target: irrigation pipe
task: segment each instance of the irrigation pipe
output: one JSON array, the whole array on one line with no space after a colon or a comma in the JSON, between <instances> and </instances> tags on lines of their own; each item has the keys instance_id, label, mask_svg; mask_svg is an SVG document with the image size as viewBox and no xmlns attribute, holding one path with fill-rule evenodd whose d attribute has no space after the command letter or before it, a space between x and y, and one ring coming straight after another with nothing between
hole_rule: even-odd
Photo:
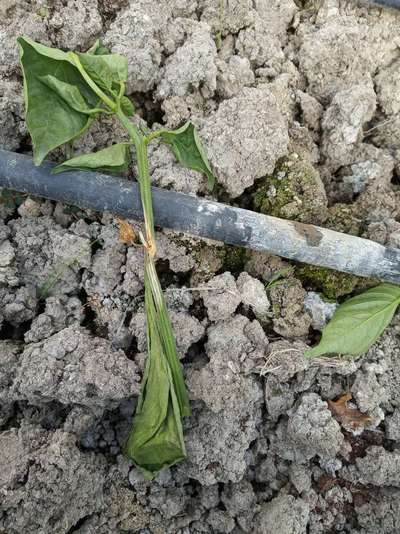
<instances>
[{"instance_id":1,"label":"irrigation pipe","mask_svg":"<svg viewBox=\"0 0 400 534\"><path fill-rule=\"evenodd\" d=\"M155 221L158 226L255 250L264 251L290 259L365 277L369 277L400 284L400 249L387 248L375 242L323 228L282 219L168 190L153 187L153 201ZM0 149L0 187L6 188L98 211L109 211L124 218L143 219L143 215L138 187L136 183L98 173L79 172L51 175L52 164L48 163L35 167L30 157Z\"/></svg>"},{"instance_id":2,"label":"irrigation pipe","mask_svg":"<svg viewBox=\"0 0 400 534\"><path fill-rule=\"evenodd\" d=\"M392 7L395 8L400 9L400 0L370 0L371 3L380 5L388 7Z\"/></svg>"}]
</instances>

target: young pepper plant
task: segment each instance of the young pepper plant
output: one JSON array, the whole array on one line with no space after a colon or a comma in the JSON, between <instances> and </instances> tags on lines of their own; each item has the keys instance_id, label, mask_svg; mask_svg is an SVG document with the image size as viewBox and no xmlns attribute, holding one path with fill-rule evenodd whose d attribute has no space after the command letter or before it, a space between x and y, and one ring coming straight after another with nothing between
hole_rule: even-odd
<instances>
[{"instance_id":1,"label":"young pepper plant","mask_svg":"<svg viewBox=\"0 0 400 534\"><path fill-rule=\"evenodd\" d=\"M130 146L134 147L136 153L137 173L144 216L143 230L140 235L145 254L145 305L147 324L148 355L140 394L131 432L126 445L126 453L150 478L164 467L173 465L186 457L181 418L190 415L189 401L169 316L156 270L156 246L148 154L148 144L157 139L169 146L182 166L204 173L208 177L209 186L213 187L214 177L193 124L189 122L175 131L164 129L144 132L128 118L135 114L133 105L125 95L128 68L126 58L110 53L98 40L86 53L62 51L39 44L26 37L19 37L18 42L23 73L27 126L32 139L35 165L40 165L49 152L62 145L70 145L83 134L101 114L114 115L129 134L130 142L118 143L97 152L71 158L54 168L54 173L77 169L117 172L129 167Z\"/></svg>"}]
</instances>

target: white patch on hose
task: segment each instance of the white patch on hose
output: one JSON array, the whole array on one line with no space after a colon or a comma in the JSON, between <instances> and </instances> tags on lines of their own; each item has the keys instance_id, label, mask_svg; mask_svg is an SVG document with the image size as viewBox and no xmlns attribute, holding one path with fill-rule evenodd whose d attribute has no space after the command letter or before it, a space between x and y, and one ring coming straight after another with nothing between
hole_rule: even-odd
<instances>
[{"instance_id":1,"label":"white patch on hose","mask_svg":"<svg viewBox=\"0 0 400 534\"><path fill-rule=\"evenodd\" d=\"M223 211L225 208L224 206L220 206L216 204L210 203L206 203L204 204L200 204L197 209L198 213L199 212L205 211L206 213L213 214Z\"/></svg>"},{"instance_id":2,"label":"white patch on hose","mask_svg":"<svg viewBox=\"0 0 400 534\"><path fill-rule=\"evenodd\" d=\"M240 221L236 221L235 224L236 227L241 230L245 230L247 228L245 224L243 223L245 222Z\"/></svg>"}]
</instances>

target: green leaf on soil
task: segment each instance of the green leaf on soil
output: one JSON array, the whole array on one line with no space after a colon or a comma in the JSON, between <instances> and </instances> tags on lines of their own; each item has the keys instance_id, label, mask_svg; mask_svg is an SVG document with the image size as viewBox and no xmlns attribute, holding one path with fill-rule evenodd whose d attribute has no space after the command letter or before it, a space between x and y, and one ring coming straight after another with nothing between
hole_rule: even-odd
<instances>
[{"instance_id":1,"label":"green leaf on soil","mask_svg":"<svg viewBox=\"0 0 400 534\"><path fill-rule=\"evenodd\" d=\"M119 143L93 153L77 156L59 165L52 170L52 174L58 174L62 172L75 170L113 172L120 172L128 169L130 159L129 144L127 143Z\"/></svg>"},{"instance_id":2,"label":"green leaf on soil","mask_svg":"<svg viewBox=\"0 0 400 534\"><path fill-rule=\"evenodd\" d=\"M306 356L313 357L328 353L359 355L366 352L377 340L390 322L400 302L400 287L389 284L381 284L357 296L350 299L338 307L331 320L323 330L322 338L319 344L305 353Z\"/></svg>"},{"instance_id":3,"label":"green leaf on soil","mask_svg":"<svg viewBox=\"0 0 400 534\"><path fill-rule=\"evenodd\" d=\"M37 43L26 37L20 37L18 41L20 49L20 59L24 76L24 90L26 106L26 116L27 126L32 138L35 165L39 165L50 151L80 136L88 127L92 120L88 114L75 109L68 104L68 98L65 84L76 87L74 100L77 104L77 91L81 96L88 109L97 108L99 100L97 96L87 85L78 71L71 63L66 53ZM60 82L55 91L56 81Z\"/></svg>"},{"instance_id":4,"label":"green leaf on soil","mask_svg":"<svg viewBox=\"0 0 400 534\"><path fill-rule=\"evenodd\" d=\"M198 171L203 173L207 176L209 188L212 189L215 183L215 178L213 174L207 157L203 148L197 132L192 122L188 122L177 130L171 131L162 131L160 135L163 141L171 148L177 159L184 167Z\"/></svg>"}]
</instances>

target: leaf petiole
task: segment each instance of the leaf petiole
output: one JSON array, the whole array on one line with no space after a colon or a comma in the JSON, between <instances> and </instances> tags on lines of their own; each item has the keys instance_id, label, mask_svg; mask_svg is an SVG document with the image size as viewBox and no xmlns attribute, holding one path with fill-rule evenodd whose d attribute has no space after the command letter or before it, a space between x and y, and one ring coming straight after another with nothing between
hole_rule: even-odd
<instances>
[{"instance_id":1,"label":"leaf petiole","mask_svg":"<svg viewBox=\"0 0 400 534\"><path fill-rule=\"evenodd\" d=\"M120 102L125 93L125 83L122 81L120 81L120 88L118 96L118 102Z\"/></svg>"},{"instance_id":2,"label":"leaf petiole","mask_svg":"<svg viewBox=\"0 0 400 534\"><path fill-rule=\"evenodd\" d=\"M146 141L148 144L154 140L155 139L163 135L163 133L167 132L168 131L164 129L160 129L149 133L146 137Z\"/></svg>"},{"instance_id":3,"label":"leaf petiole","mask_svg":"<svg viewBox=\"0 0 400 534\"><path fill-rule=\"evenodd\" d=\"M104 108L94 108L90 110L90 114L103 113L107 115L114 115L115 113L114 111L110 111Z\"/></svg>"}]
</instances>

